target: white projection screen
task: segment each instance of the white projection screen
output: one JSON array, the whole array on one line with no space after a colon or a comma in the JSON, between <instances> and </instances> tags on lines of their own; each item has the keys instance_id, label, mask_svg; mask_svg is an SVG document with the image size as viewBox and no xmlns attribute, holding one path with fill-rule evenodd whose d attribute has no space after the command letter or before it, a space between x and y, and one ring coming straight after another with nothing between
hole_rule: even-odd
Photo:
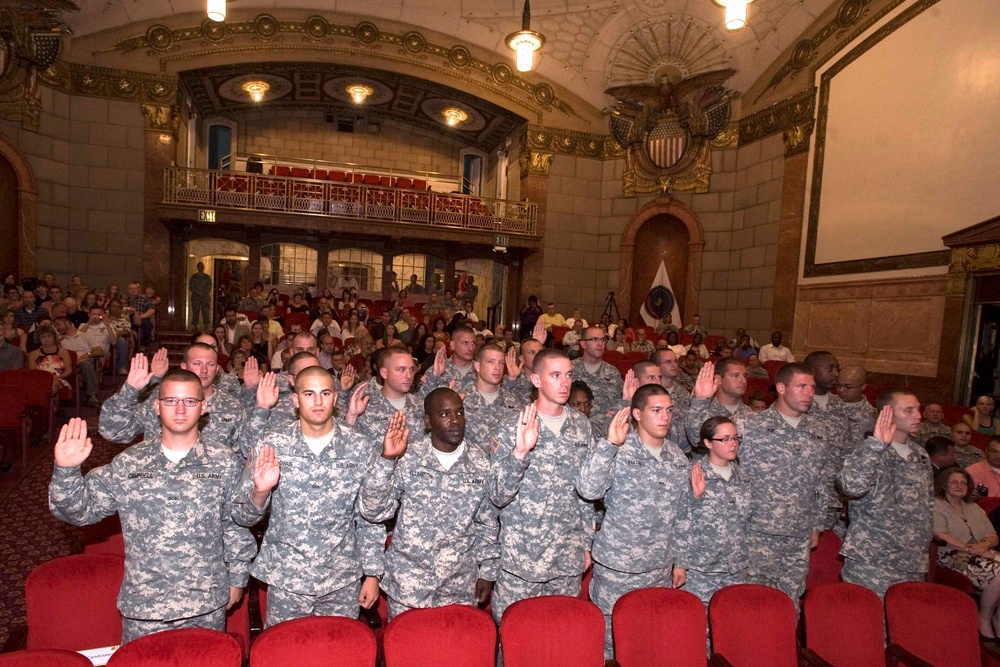
<instances>
[{"instance_id":1,"label":"white projection screen","mask_svg":"<svg viewBox=\"0 0 1000 667\"><path fill-rule=\"evenodd\" d=\"M834 269L813 275L879 270L876 263L856 261L945 250L940 237L1000 214L1000 2L996 0L940 0L865 49L863 38L842 51L840 59L821 70L820 116L817 127L809 219L806 275L825 264ZM915 10L913 3L907 3L890 21ZM823 86L828 86L827 118L823 119ZM879 36L879 25L864 38Z\"/></svg>"}]
</instances>

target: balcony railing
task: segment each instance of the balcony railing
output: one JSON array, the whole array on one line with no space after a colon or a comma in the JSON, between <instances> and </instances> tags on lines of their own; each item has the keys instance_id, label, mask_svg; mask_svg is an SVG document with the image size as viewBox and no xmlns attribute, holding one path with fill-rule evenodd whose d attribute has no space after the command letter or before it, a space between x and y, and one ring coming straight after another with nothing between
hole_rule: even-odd
<instances>
[{"instance_id":1,"label":"balcony railing","mask_svg":"<svg viewBox=\"0 0 1000 667\"><path fill-rule=\"evenodd\" d=\"M536 231L537 204L457 194L448 194L410 188L223 171L170 167L164 173L164 203L211 208L307 214L319 216L455 228L510 234L534 235Z\"/></svg>"}]
</instances>

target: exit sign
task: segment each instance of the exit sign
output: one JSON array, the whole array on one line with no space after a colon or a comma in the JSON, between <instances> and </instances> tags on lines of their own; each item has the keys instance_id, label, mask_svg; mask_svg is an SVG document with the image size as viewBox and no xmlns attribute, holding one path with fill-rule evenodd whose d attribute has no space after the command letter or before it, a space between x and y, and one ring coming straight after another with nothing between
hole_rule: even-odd
<instances>
[{"instance_id":1,"label":"exit sign","mask_svg":"<svg viewBox=\"0 0 1000 667\"><path fill-rule=\"evenodd\" d=\"M201 222L208 222L212 223L216 222L216 211L212 210L200 209L198 212L198 220Z\"/></svg>"}]
</instances>

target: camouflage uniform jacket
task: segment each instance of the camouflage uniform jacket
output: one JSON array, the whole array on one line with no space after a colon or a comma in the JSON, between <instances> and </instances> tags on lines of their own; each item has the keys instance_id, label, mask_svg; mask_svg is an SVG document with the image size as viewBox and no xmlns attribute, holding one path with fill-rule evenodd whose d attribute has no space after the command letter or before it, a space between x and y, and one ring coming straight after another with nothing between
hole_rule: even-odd
<instances>
[{"instance_id":1,"label":"camouflage uniform jacket","mask_svg":"<svg viewBox=\"0 0 1000 667\"><path fill-rule=\"evenodd\" d=\"M431 438L428 434L410 446L404 456L396 462L377 456L369 468L360 493L361 515L373 522L386 521L396 516L393 538L386 555L386 575L381 588L392 598L410 607L436 606L436 599L473 599L477 577L495 582L499 555L497 514L486 494L490 460L486 454L469 446L448 471L443 468L432 450Z\"/></svg>"},{"instance_id":2,"label":"camouflage uniform jacket","mask_svg":"<svg viewBox=\"0 0 1000 667\"><path fill-rule=\"evenodd\" d=\"M237 375L230 373L220 372L218 378L217 385L217 389L233 396L239 400L242 396L243 386Z\"/></svg>"},{"instance_id":3,"label":"camouflage uniform jacket","mask_svg":"<svg viewBox=\"0 0 1000 667\"><path fill-rule=\"evenodd\" d=\"M384 526L367 522L360 514L358 494L367 468L375 453L367 438L340 422L334 422L332 442L316 456L304 441L299 423L285 424L262 435L254 448L254 458L264 444L274 447L281 469L280 480L262 509L252 503L253 485L252 458L244 470L241 493L234 503L234 517L241 525L252 526L271 508L270 521L252 571L255 578L296 593L312 595L323 595L344 587L364 575L375 576L383 573Z\"/></svg>"},{"instance_id":4,"label":"camouflage uniform jacket","mask_svg":"<svg viewBox=\"0 0 1000 667\"><path fill-rule=\"evenodd\" d=\"M49 489L49 506L56 518L78 526L92 524L118 511L125 543L125 575L118 598L119 610L128 618L173 620L203 614L224 606L229 601L229 586L245 587L251 563L257 549L252 534L231 520L231 502L239 481L242 463L227 446L201 438L185 458L175 464L164 456L159 435L151 434L146 440L124 450L109 463L80 476L80 469L55 466Z\"/></svg>"},{"instance_id":5,"label":"camouflage uniform jacket","mask_svg":"<svg viewBox=\"0 0 1000 667\"><path fill-rule=\"evenodd\" d=\"M500 424L518 415L522 406L512 393L501 384L498 395L492 404L487 404L482 394L476 388L464 397L464 408L466 420L465 442L472 447L479 449L488 455L491 437Z\"/></svg>"},{"instance_id":6,"label":"camouflage uniform jacket","mask_svg":"<svg viewBox=\"0 0 1000 667\"><path fill-rule=\"evenodd\" d=\"M852 438L852 432L849 418L844 407L842 399L835 395L830 395L828 406L824 408L814 400L807 414L826 424L828 432L832 435L828 456L829 464L827 469L828 479L827 488L828 494L827 507L838 509L844 507L836 486L836 479L841 469L845 457L861 442L853 443Z\"/></svg>"},{"instance_id":7,"label":"camouflage uniform jacket","mask_svg":"<svg viewBox=\"0 0 1000 667\"><path fill-rule=\"evenodd\" d=\"M451 381L455 381L454 390L459 393L467 395L475 390L476 373L471 363L467 373L463 376L450 357L446 362L445 372L440 376L434 376L431 373L427 381L421 389L421 396L426 395L431 389L442 386L448 387Z\"/></svg>"},{"instance_id":8,"label":"camouflage uniform jacket","mask_svg":"<svg viewBox=\"0 0 1000 667\"><path fill-rule=\"evenodd\" d=\"M956 442L955 451L955 459L956 465L963 468L967 468L972 465L981 461L985 460L985 455L983 451L972 445L958 445Z\"/></svg>"},{"instance_id":9,"label":"camouflage uniform jacket","mask_svg":"<svg viewBox=\"0 0 1000 667\"><path fill-rule=\"evenodd\" d=\"M585 381L594 394L592 412L596 412L606 425L609 420L606 413L618 409L622 399L623 380L619 371L613 366L603 361L595 374L588 373L582 356L572 362L573 379Z\"/></svg>"},{"instance_id":10,"label":"camouflage uniform jacket","mask_svg":"<svg viewBox=\"0 0 1000 667\"><path fill-rule=\"evenodd\" d=\"M689 394L690 402L684 421L683 420L686 437L691 446L701 448L700 431L702 424L708 419L715 416L721 416L726 417L736 423L738 419L746 419L755 414L752 409L741 401L737 402L736 411L730 412L715 396L705 401L700 401ZM673 419L677 421L678 417L675 409ZM694 409L697 402L699 409Z\"/></svg>"},{"instance_id":11,"label":"camouflage uniform jacket","mask_svg":"<svg viewBox=\"0 0 1000 667\"><path fill-rule=\"evenodd\" d=\"M584 552L590 550L594 533L594 505L576 493L575 482L584 459L592 443L591 425L586 416L565 406L567 414L560 433L555 435L543 424L539 424L539 437L535 447L522 462L513 456L518 415L497 426L490 444L492 454L489 481L489 498L500 510L500 537L501 557L500 568L522 579L533 582L545 582L561 576L577 576L583 572Z\"/></svg>"},{"instance_id":12,"label":"camouflage uniform jacket","mask_svg":"<svg viewBox=\"0 0 1000 667\"><path fill-rule=\"evenodd\" d=\"M690 463L678 446L668 440L663 443L661 453L662 461L658 461L647 451L635 431L630 431L621 448L602 438L598 439L585 458L576 481L576 487L581 496L589 500L604 498L606 510L604 521L594 540L593 557L595 561L620 572L642 573L669 568L673 561L673 534L676 517L683 503L683 496L690 488Z\"/></svg>"},{"instance_id":13,"label":"camouflage uniform jacket","mask_svg":"<svg viewBox=\"0 0 1000 667\"><path fill-rule=\"evenodd\" d=\"M861 445L867 434L874 431L876 415L874 407L864 398L854 403L847 403L838 397L842 407L842 412L849 421L851 432L851 450ZM945 436L950 437L950 428Z\"/></svg>"},{"instance_id":14,"label":"camouflage uniform jacket","mask_svg":"<svg viewBox=\"0 0 1000 667\"><path fill-rule=\"evenodd\" d=\"M911 437L914 441L923 446L931 437L942 436L952 440L952 431L950 427L943 423L933 424L925 421L921 423L919 431Z\"/></svg>"},{"instance_id":15,"label":"camouflage uniform jacket","mask_svg":"<svg viewBox=\"0 0 1000 667\"><path fill-rule=\"evenodd\" d=\"M802 415L798 427L793 427L779 414L776 403L764 411L734 419L737 430L742 436L740 459L743 471L750 481L751 502L748 529L758 532L778 536L806 538L815 530L822 530L826 521L830 472L830 443L834 440L826 424L807 413ZM708 401L692 398L691 411L696 420L700 414L707 418Z\"/></svg>"},{"instance_id":16,"label":"camouflage uniform jacket","mask_svg":"<svg viewBox=\"0 0 1000 667\"><path fill-rule=\"evenodd\" d=\"M850 499L850 524L841 552L845 557L867 562L888 564L899 570L925 573L928 569L928 550L932 535L934 495L930 461L923 447L912 440L908 441L911 451L904 460L893 447L870 437L847 458L839 477L841 487Z\"/></svg>"},{"instance_id":17,"label":"camouflage uniform jacket","mask_svg":"<svg viewBox=\"0 0 1000 667\"><path fill-rule=\"evenodd\" d=\"M690 392L679 383L675 381L672 387L667 390L671 397L673 406L671 426L668 438L677 445L685 452L690 452L692 447L687 438L686 427L686 419L690 408L691 398Z\"/></svg>"},{"instance_id":18,"label":"camouflage uniform jacket","mask_svg":"<svg viewBox=\"0 0 1000 667\"><path fill-rule=\"evenodd\" d=\"M530 372L523 368L521 374L516 378L504 377L503 386L507 393L517 402L519 411L532 402L532 391L534 387L530 380Z\"/></svg>"},{"instance_id":19,"label":"camouflage uniform jacket","mask_svg":"<svg viewBox=\"0 0 1000 667\"><path fill-rule=\"evenodd\" d=\"M206 401L205 413L202 417L201 436L208 441L226 444L246 459L254 439L265 427L272 411L254 406L249 420L242 404L231 395L216 389ZM118 392L104 402L99 415L99 432L101 436L114 443L129 443L140 433L147 438L160 433L160 420L155 411L152 392L143 401L139 401L140 392L126 383Z\"/></svg>"},{"instance_id":20,"label":"camouflage uniform jacket","mask_svg":"<svg viewBox=\"0 0 1000 667\"><path fill-rule=\"evenodd\" d=\"M382 449L382 441L388 428L389 419L398 411L388 400L382 392L379 386L370 381L369 390L374 387L374 391L370 391L370 398L364 413L358 418L356 429L364 434L380 456ZM408 443L412 444L422 438L425 430L423 402L421 398L413 394L405 394L406 405L404 410L406 417L406 425L409 430ZM346 415L346 405L342 410L341 414Z\"/></svg>"},{"instance_id":21,"label":"camouflage uniform jacket","mask_svg":"<svg viewBox=\"0 0 1000 667\"><path fill-rule=\"evenodd\" d=\"M732 475L728 481L723 478L703 458L701 465L705 475L706 489L701 498L696 499L689 487L684 497L684 504L678 516L675 528L675 554L677 567L705 572L722 572L734 574L748 568L748 555L746 539L746 529L750 508L750 482L737 463L731 461Z\"/></svg>"}]
</instances>

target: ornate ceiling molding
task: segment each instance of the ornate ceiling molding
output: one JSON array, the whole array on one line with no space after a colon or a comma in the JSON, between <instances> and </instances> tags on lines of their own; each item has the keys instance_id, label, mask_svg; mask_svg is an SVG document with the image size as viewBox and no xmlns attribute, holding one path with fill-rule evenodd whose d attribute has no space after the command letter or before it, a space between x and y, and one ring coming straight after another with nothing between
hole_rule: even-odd
<instances>
[{"instance_id":1,"label":"ornate ceiling molding","mask_svg":"<svg viewBox=\"0 0 1000 667\"><path fill-rule=\"evenodd\" d=\"M816 90L813 86L809 89L743 118L739 120L739 145L745 145L777 133L785 131L812 120L815 106Z\"/></svg>"},{"instance_id":2,"label":"ornate ceiling molding","mask_svg":"<svg viewBox=\"0 0 1000 667\"><path fill-rule=\"evenodd\" d=\"M317 14L300 21L279 19L269 14L259 14L253 20L217 23L207 19L199 25L173 29L161 24L151 25L144 34L123 39L95 54L114 52L127 54L138 49L147 49L148 55L161 57L161 70L172 60L191 57L190 53L182 54L182 45L199 47L198 56L244 50L243 45L259 51L327 50L348 53L363 53L370 57L410 63L454 75L502 94L510 99L512 91L519 94L518 102L546 110L554 109L574 117L578 113L546 83L533 83L520 76L505 62L489 62L476 57L463 45L444 46L430 42L418 30L401 34L382 31L373 23L364 20L356 25L333 24ZM438 65L431 61L438 58L442 59Z\"/></svg>"},{"instance_id":3,"label":"ornate ceiling molding","mask_svg":"<svg viewBox=\"0 0 1000 667\"><path fill-rule=\"evenodd\" d=\"M599 135L528 125L526 145L533 150L551 152L555 154L569 155L600 160L622 158L625 152L611 136Z\"/></svg>"},{"instance_id":4,"label":"ornate ceiling molding","mask_svg":"<svg viewBox=\"0 0 1000 667\"><path fill-rule=\"evenodd\" d=\"M132 101L148 104L172 106L177 103L178 82L176 77L62 62L59 62L40 74L42 83L70 94L82 95Z\"/></svg>"},{"instance_id":5,"label":"ornate ceiling molding","mask_svg":"<svg viewBox=\"0 0 1000 667\"><path fill-rule=\"evenodd\" d=\"M658 84L663 75L669 75L672 80L690 77L700 73L730 67L732 57L710 26L690 17L671 18L652 23L648 21L624 34L613 49L607 68L606 81L609 86L633 83Z\"/></svg>"}]
</instances>

